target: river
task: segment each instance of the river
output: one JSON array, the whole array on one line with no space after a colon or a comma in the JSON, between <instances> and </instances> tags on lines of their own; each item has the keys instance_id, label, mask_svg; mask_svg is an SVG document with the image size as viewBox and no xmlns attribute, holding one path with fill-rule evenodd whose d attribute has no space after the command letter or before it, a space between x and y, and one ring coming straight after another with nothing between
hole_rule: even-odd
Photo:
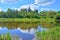
<instances>
[{"instance_id":1,"label":"river","mask_svg":"<svg viewBox=\"0 0 60 40\"><path fill-rule=\"evenodd\" d=\"M0 34L5 34L9 32L10 33L12 38L14 39L12 40L18 40L16 39L21 40L34 40L32 39L36 40L34 39L35 37L36 32L40 31L38 32L40 32L44 30L47 30L49 28L45 27L41 27L43 26L39 23L19 23L15 22L13 23L0 23Z\"/></svg>"}]
</instances>

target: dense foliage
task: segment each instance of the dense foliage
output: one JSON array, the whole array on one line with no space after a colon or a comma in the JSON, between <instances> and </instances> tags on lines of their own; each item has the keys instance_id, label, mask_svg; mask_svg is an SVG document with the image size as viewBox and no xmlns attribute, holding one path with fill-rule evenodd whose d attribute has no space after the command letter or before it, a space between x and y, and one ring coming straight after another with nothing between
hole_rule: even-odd
<instances>
[{"instance_id":1,"label":"dense foliage","mask_svg":"<svg viewBox=\"0 0 60 40\"><path fill-rule=\"evenodd\" d=\"M20 11L16 10L12 10L8 8L7 12L1 11L0 14L0 18L38 18L38 10L35 10L33 11L29 9L21 9Z\"/></svg>"},{"instance_id":2,"label":"dense foliage","mask_svg":"<svg viewBox=\"0 0 60 40\"><path fill-rule=\"evenodd\" d=\"M2 11L0 13L0 18L42 18L40 17L45 18L47 17L50 18L48 17L52 18L56 16L56 14L60 16L59 12L60 14L59 10L58 12L54 11L44 11L38 12L38 10L34 10L34 11L29 8L30 9L21 9L20 11L16 10L11 10L9 7L8 10L6 12Z\"/></svg>"},{"instance_id":3,"label":"dense foliage","mask_svg":"<svg viewBox=\"0 0 60 40\"><path fill-rule=\"evenodd\" d=\"M60 27L56 27L49 30L40 32L37 32L36 36L37 38L37 40L60 40Z\"/></svg>"}]
</instances>

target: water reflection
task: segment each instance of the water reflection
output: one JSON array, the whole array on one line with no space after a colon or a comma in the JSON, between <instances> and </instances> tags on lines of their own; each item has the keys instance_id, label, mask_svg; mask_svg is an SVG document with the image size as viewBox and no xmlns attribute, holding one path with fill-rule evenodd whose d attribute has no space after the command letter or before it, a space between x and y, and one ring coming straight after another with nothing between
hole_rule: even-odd
<instances>
[{"instance_id":1,"label":"water reflection","mask_svg":"<svg viewBox=\"0 0 60 40\"><path fill-rule=\"evenodd\" d=\"M27 29L23 30L19 28L17 29L24 33L33 34L34 35L37 31L37 29L32 28L29 30Z\"/></svg>"},{"instance_id":2,"label":"water reflection","mask_svg":"<svg viewBox=\"0 0 60 40\"><path fill-rule=\"evenodd\" d=\"M13 30L9 30L6 28L0 28L0 34L4 34L8 32L13 36L17 35L19 38L20 39L21 38L23 40L31 40L35 37L34 36L33 34L25 33L22 31L18 29Z\"/></svg>"},{"instance_id":3,"label":"water reflection","mask_svg":"<svg viewBox=\"0 0 60 40\"><path fill-rule=\"evenodd\" d=\"M43 28L40 26L38 26L38 31L43 32L41 31L48 30L48 28Z\"/></svg>"},{"instance_id":4,"label":"water reflection","mask_svg":"<svg viewBox=\"0 0 60 40\"><path fill-rule=\"evenodd\" d=\"M17 35L18 39L19 40L19 39L24 40L30 40L34 39L35 33L39 31L43 31L45 29L46 31L46 29L39 26L38 27L37 29L31 28L30 31L28 29L24 30L23 30L19 28L15 29L10 29L9 31L9 29L5 27L1 28L0 26L0 34L4 34L9 32L13 37L11 38L14 38L15 36L15 40L18 40L16 38ZM40 29L42 30L39 30Z\"/></svg>"},{"instance_id":5,"label":"water reflection","mask_svg":"<svg viewBox=\"0 0 60 40\"><path fill-rule=\"evenodd\" d=\"M18 23L16 22L12 23L8 23L4 22L6 23L0 23L0 34L4 34L8 32L13 36L11 37L15 39L16 38L17 39L15 36L18 36L18 39L24 40L30 40L34 39L35 35L36 32L40 31L40 32L44 30L48 30L47 25L47 24L48 23L43 22L45 23L30 23L32 22L28 23ZM48 27L51 28L49 27L53 27L55 25L51 23L48 24L49 25ZM45 26L45 27L44 28L44 26ZM53 26L52 26L52 25L53 25Z\"/></svg>"},{"instance_id":6,"label":"water reflection","mask_svg":"<svg viewBox=\"0 0 60 40\"><path fill-rule=\"evenodd\" d=\"M20 23L14 22L12 23L8 22L10 23L4 22L6 23L0 23L0 26L3 27L7 27L9 29L15 29L19 27L20 28L24 30L25 29L31 30L29 29L34 28L36 29L38 25L39 25L46 28L46 27L51 28L49 27L54 27L54 23L50 22L50 23L43 22L41 23L30 23L32 22L24 23Z\"/></svg>"}]
</instances>

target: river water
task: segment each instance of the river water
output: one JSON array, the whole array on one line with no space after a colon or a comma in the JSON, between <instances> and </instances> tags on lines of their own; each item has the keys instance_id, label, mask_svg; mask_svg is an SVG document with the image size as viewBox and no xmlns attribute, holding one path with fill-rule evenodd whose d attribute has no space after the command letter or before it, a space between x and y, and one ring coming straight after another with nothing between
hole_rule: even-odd
<instances>
[{"instance_id":1,"label":"river water","mask_svg":"<svg viewBox=\"0 0 60 40\"><path fill-rule=\"evenodd\" d=\"M45 30L49 29L46 27L42 27L41 24L37 23L18 23L14 22L16 23L0 23L0 34L4 34L9 32L10 33L12 38L14 39L12 40L34 40L32 39L36 40L34 39L35 37L36 32L40 31L38 32L40 32L44 30Z\"/></svg>"}]
</instances>

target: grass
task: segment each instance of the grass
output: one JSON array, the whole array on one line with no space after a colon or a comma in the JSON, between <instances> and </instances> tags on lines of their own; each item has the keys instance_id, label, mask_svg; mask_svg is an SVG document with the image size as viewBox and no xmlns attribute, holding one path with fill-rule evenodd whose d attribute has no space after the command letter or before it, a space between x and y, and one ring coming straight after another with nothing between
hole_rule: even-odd
<instances>
[{"instance_id":1,"label":"grass","mask_svg":"<svg viewBox=\"0 0 60 40\"><path fill-rule=\"evenodd\" d=\"M6 34L1 34L0 36L0 40L12 40L10 34L8 33Z\"/></svg>"},{"instance_id":2,"label":"grass","mask_svg":"<svg viewBox=\"0 0 60 40\"><path fill-rule=\"evenodd\" d=\"M38 32L36 34L37 39L40 40L60 40L60 27L55 27L53 28L52 28L46 31Z\"/></svg>"},{"instance_id":3,"label":"grass","mask_svg":"<svg viewBox=\"0 0 60 40\"><path fill-rule=\"evenodd\" d=\"M40 20L44 22L55 22L54 18L41 18Z\"/></svg>"},{"instance_id":4,"label":"grass","mask_svg":"<svg viewBox=\"0 0 60 40\"><path fill-rule=\"evenodd\" d=\"M41 21L45 22L43 21L48 22L46 21L50 22L54 21L54 19L48 18L43 19L45 18L38 19L36 18L0 18L0 22L43 22Z\"/></svg>"},{"instance_id":5,"label":"grass","mask_svg":"<svg viewBox=\"0 0 60 40\"><path fill-rule=\"evenodd\" d=\"M0 18L0 22L36 22L40 21L40 19L32 18Z\"/></svg>"}]
</instances>

